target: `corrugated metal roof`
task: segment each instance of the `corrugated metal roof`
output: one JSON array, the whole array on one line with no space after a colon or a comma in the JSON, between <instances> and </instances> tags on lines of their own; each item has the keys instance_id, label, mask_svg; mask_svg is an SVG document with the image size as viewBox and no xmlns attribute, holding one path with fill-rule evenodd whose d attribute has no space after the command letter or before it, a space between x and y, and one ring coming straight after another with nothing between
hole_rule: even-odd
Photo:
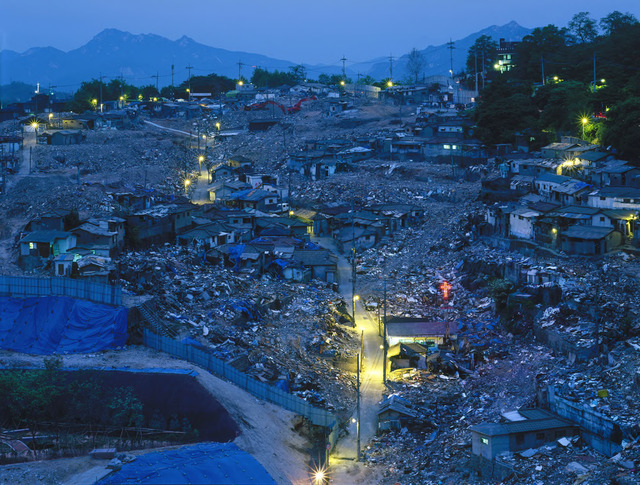
<instances>
[{"instance_id":1,"label":"corrugated metal roof","mask_svg":"<svg viewBox=\"0 0 640 485\"><path fill-rule=\"evenodd\" d=\"M545 430L572 427L576 425L570 421L555 417L549 417L541 419L528 419L520 421L516 421L505 423L483 423L469 427L470 430L487 436L494 436L541 431Z\"/></svg>"}]
</instances>

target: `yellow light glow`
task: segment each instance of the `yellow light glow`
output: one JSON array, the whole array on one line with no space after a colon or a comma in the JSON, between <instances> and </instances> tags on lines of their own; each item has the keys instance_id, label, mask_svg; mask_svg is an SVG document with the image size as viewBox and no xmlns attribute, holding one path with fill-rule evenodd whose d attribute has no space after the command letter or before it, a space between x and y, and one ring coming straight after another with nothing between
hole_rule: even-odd
<instances>
[{"instance_id":1,"label":"yellow light glow","mask_svg":"<svg viewBox=\"0 0 640 485\"><path fill-rule=\"evenodd\" d=\"M188 87L186 90L187 93L190 93L190 89Z\"/></svg>"},{"instance_id":2,"label":"yellow light glow","mask_svg":"<svg viewBox=\"0 0 640 485\"><path fill-rule=\"evenodd\" d=\"M389 87L392 87L393 85L393 83L390 79L387 83L388 88Z\"/></svg>"},{"instance_id":3,"label":"yellow light glow","mask_svg":"<svg viewBox=\"0 0 640 485\"><path fill-rule=\"evenodd\" d=\"M200 161L198 162L203 162L204 160L204 156L202 155L200 155L198 159Z\"/></svg>"},{"instance_id":4,"label":"yellow light glow","mask_svg":"<svg viewBox=\"0 0 640 485\"><path fill-rule=\"evenodd\" d=\"M553 79L554 81L558 81L558 76L554 76Z\"/></svg>"},{"instance_id":5,"label":"yellow light glow","mask_svg":"<svg viewBox=\"0 0 640 485\"><path fill-rule=\"evenodd\" d=\"M495 65L494 63L494 69L498 70L500 67L500 65L496 63Z\"/></svg>"},{"instance_id":6,"label":"yellow light glow","mask_svg":"<svg viewBox=\"0 0 640 485\"><path fill-rule=\"evenodd\" d=\"M241 79L238 83L239 86L243 86L243 84L244 84L242 80Z\"/></svg>"},{"instance_id":7,"label":"yellow light glow","mask_svg":"<svg viewBox=\"0 0 640 485\"><path fill-rule=\"evenodd\" d=\"M48 119L52 119L53 115L53 113L49 113L48 117L50 118Z\"/></svg>"},{"instance_id":8,"label":"yellow light glow","mask_svg":"<svg viewBox=\"0 0 640 485\"><path fill-rule=\"evenodd\" d=\"M606 83L606 80L605 79L601 79L601 83Z\"/></svg>"},{"instance_id":9,"label":"yellow light glow","mask_svg":"<svg viewBox=\"0 0 640 485\"><path fill-rule=\"evenodd\" d=\"M557 229L556 228L552 228L552 233L555 234L557 233Z\"/></svg>"},{"instance_id":10,"label":"yellow light glow","mask_svg":"<svg viewBox=\"0 0 640 485\"><path fill-rule=\"evenodd\" d=\"M290 210L289 213L290 216L293 216L294 215L294 211L292 210Z\"/></svg>"},{"instance_id":11,"label":"yellow light glow","mask_svg":"<svg viewBox=\"0 0 640 485\"><path fill-rule=\"evenodd\" d=\"M359 295L354 295L353 299L355 300L353 301L358 301L360 299Z\"/></svg>"},{"instance_id":12,"label":"yellow light glow","mask_svg":"<svg viewBox=\"0 0 640 485\"><path fill-rule=\"evenodd\" d=\"M341 80L340 83L341 86L344 86L345 85L345 81L343 80Z\"/></svg>"},{"instance_id":13,"label":"yellow light glow","mask_svg":"<svg viewBox=\"0 0 640 485\"><path fill-rule=\"evenodd\" d=\"M35 129L39 128L38 127L38 123L34 121L34 122L31 123L31 126Z\"/></svg>"},{"instance_id":14,"label":"yellow light glow","mask_svg":"<svg viewBox=\"0 0 640 485\"><path fill-rule=\"evenodd\" d=\"M324 481L325 475L324 471L322 470L318 470L315 475L315 479L316 483L321 483Z\"/></svg>"},{"instance_id":15,"label":"yellow light glow","mask_svg":"<svg viewBox=\"0 0 640 485\"><path fill-rule=\"evenodd\" d=\"M352 418L352 423L356 423L357 419L356 421L356 418Z\"/></svg>"},{"instance_id":16,"label":"yellow light glow","mask_svg":"<svg viewBox=\"0 0 640 485\"><path fill-rule=\"evenodd\" d=\"M588 119L585 117L584 116L581 120L581 121L583 125L588 123Z\"/></svg>"},{"instance_id":17,"label":"yellow light glow","mask_svg":"<svg viewBox=\"0 0 640 485\"><path fill-rule=\"evenodd\" d=\"M157 98L155 96L153 99L154 102L157 102Z\"/></svg>"},{"instance_id":18,"label":"yellow light glow","mask_svg":"<svg viewBox=\"0 0 640 485\"><path fill-rule=\"evenodd\" d=\"M185 179L184 183L185 187L189 186L191 182L190 181L189 179Z\"/></svg>"},{"instance_id":19,"label":"yellow light glow","mask_svg":"<svg viewBox=\"0 0 640 485\"><path fill-rule=\"evenodd\" d=\"M215 125L218 130L220 130L220 126L221 126L220 122L216 122L216 123Z\"/></svg>"},{"instance_id":20,"label":"yellow light glow","mask_svg":"<svg viewBox=\"0 0 640 485\"><path fill-rule=\"evenodd\" d=\"M92 101L91 101L94 106L97 105L97 101L98 103L97 99L92 99Z\"/></svg>"},{"instance_id":21,"label":"yellow light glow","mask_svg":"<svg viewBox=\"0 0 640 485\"><path fill-rule=\"evenodd\" d=\"M119 99L121 100L119 101L122 101L124 100L124 97L122 96L121 95Z\"/></svg>"}]
</instances>

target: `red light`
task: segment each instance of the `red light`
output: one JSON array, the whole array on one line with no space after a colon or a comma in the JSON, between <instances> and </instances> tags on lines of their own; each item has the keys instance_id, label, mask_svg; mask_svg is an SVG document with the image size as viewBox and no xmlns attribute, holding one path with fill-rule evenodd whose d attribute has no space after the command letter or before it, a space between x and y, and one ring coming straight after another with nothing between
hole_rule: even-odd
<instances>
[{"instance_id":1,"label":"red light","mask_svg":"<svg viewBox=\"0 0 640 485\"><path fill-rule=\"evenodd\" d=\"M441 291L442 289L443 295L443 299L446 301L444 302L448 301L449 297L449 292L452 288L452 286L446 281L444 281L440 286Z\"/></svg>"}]
</instances>

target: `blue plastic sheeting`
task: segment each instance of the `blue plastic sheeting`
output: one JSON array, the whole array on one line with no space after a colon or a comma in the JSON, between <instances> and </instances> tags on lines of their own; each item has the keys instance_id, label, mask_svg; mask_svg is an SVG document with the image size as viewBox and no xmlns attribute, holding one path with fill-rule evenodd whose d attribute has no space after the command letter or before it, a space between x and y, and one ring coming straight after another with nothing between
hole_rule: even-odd
<instances>
[{"instance_id":1,"label":"blue plastic sheeting","mask_svg":"<svg viewBox=\"0 0 640 485\"><path fill-rule=\"evenodd\" d=\"M127 338L127 309L123 307L115 307L67 297L50 297L15 298L0 297L0 348L24 353L45 355L55 353L81 353L94 352L125 345Z\"/></svg>"},{"instance_id":2,"label":"blue plastic sheeting","mask_svg":"<svg viewBox=\"0 0 640 485\"><path fill-rule=\"evenodd\" d=\"M122 465L120 470L98 482L98 485L133 484L206 484L235 485L239 484L276 485L275 481L257 461L249 454L241 450L234 443L200 443L200 444L138 456L136 460Z\"/></svg>"}]
</instances>

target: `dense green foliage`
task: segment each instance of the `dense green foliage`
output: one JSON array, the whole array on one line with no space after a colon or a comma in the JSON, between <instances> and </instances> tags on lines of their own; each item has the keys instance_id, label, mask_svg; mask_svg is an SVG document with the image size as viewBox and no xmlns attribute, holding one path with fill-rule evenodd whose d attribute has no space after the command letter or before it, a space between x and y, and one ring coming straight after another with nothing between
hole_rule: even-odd
<instances>
[{"instance_id":1,"label":"dense green foliage","mask_svg":"<svg viewBox=\"0 0 640 485\"><path fill-rule=\"evenodd\" d=\"M306 70L304 66L300 65L289 67L289 71L281 71L277 70L271 71L258 67L255 69L251 78L251 83L255 86L260 88L265 87L273 88L285 85L293 86L306 80Z\"/></svg>"},{"instance_id":2,"label":"dense green foliage","mask_svg":"<svg viewBox=\"0 0 640 485\"><path fill-rule=\"evenodd\" d=\"M45 362L46 366L45 370L9 370L0 372L0 428L28 426L33 434L46 429L53 429L60 425L69 425L98 426L114 428L139 428L143 423L142 404L129 388L106 389L97 379L88 378L80 372L67 375L58 369L62 361L53 358Z\"/></svg>"},{"instance_id":3,"label":"dense green foliage","mask_svg":"<svg viewBox=\"0 0 640 485\"><path fill-rule=\"evenodd\" d=\"M492 76L493 80L481 93L475 115L478 126L478 134L486 144L512 143L516 132L526 130L538 141L554 141L564 134L583 137L590 142L610 145L624 157L632 161L640 161L640 142L638 122L640 118L640 25L633 15L614 12L597 22L586 12L580 12L573 17L566 29L551 25L534 29L517 47L514 59L515 66L504 74ZM475 50L480 46L473 46L467 58L467 73L475 73Z\"/></svg>"}]
</instances>

